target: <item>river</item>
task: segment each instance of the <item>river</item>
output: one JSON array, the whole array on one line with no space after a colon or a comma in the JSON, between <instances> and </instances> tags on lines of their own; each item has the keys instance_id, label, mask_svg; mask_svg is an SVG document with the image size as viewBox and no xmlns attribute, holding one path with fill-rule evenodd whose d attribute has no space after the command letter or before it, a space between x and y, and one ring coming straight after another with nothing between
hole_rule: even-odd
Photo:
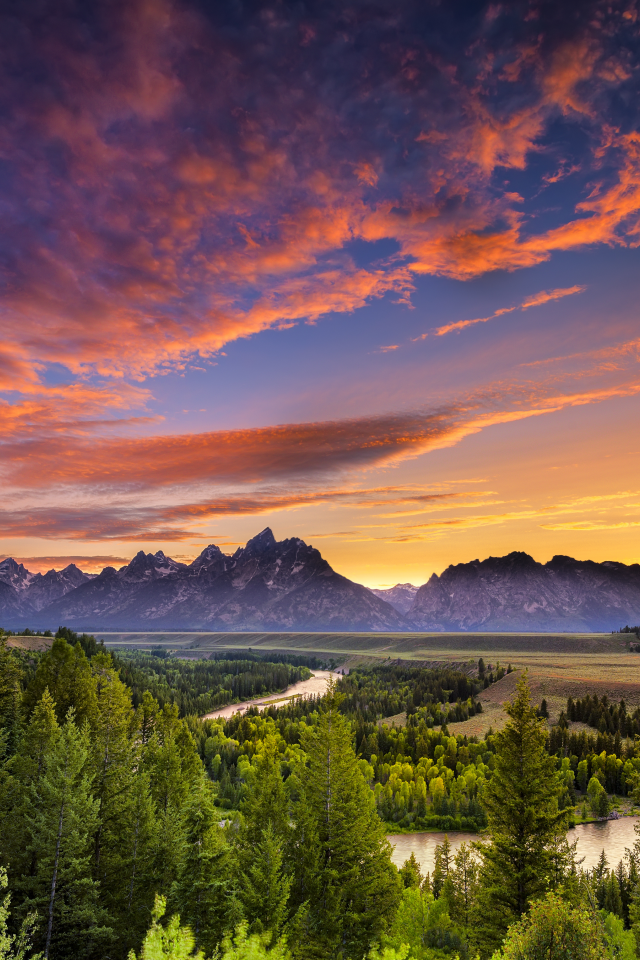
<instances>
[{"instance_id":1,"label":"river","mask_svg":"<svg viewBox=\"0 0 640 960\"><path fill-rule=\"evenodd\" d=\"M634 829L635 824L640 822L640 817L625 817L620 819L579 825L568 831L567 837L571 843L578 838L577 859L585 858L582 867L589 870L596 865L604 848L610 868L615 868L624 855L625 848L631 848L637 838ZM443 841L445 833L423 833L389 835L388 838L394 848L392 859L399 868L413 852L420 865L422 873L433 872L435 846ZM452 831L447 834L454 853L464 841L468 843L479 837L472 834Z\"/></svg>"},{"instance_id":2,"label":"river","mask_svg":"<svg viewBox=\"0 0 640 960\"><path fill-rule=\"evenodd\" d=\"M262 707L274 701L281 701L284 706L284 701L296 696L323 695L326 691L330 677L340 677L342 673L327 671L315 670L310 679L301 681L291 685L283 692L252 700L231 704L207 714L203 719L228 718L237 713L243 713L251 707Z\"/></svg>"}]
</instances>

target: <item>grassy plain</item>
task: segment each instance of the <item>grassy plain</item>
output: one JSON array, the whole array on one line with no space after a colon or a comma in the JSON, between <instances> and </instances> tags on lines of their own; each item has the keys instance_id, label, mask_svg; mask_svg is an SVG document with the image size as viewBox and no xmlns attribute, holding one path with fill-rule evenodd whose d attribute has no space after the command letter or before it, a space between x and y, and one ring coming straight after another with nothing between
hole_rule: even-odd
<instances>
[{"instance_id":1,"label":"grassy plain","mask_svg":"<svg viewBox=\"0 0 640 960\"><path fill-rule=\"evenodd\" d=\"M618 700L623 697L630 707L640 706L640 654L630 652L627 636L616 634L592 634L426 633L416 634L340 633L214 633L160 632L156 633L100 633L107 646L142 649L161 646L187 657L208 657L211 653L245 649L265 654L271 651L317 654L333 658L346 668L366 663L382 663L389 660L404 660L425 666L449 665L471 672L476 670L478 658L482 655L487 665L510 664L517 670L480 694L485 712L455 726L456 732L482 735L490 725L497 730L506 720L501 705L512 695L517 677L526 668L535 702L547 699L551 723L556 720L569 695L576 697L593 692ZM404 722L400 714L393 722Z\"/></svg>"}]
</instances>

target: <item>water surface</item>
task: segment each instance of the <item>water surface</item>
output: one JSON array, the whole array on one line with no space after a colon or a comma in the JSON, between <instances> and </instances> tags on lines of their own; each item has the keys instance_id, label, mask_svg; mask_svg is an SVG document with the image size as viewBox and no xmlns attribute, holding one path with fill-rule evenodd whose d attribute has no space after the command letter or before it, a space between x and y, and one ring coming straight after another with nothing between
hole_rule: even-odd
<instances>
[{"instance_id":1,"label":"water surface","mask_svg":"<svg viewBox=\"0 0 640 960\"><path fill-rule=\"evenodd\" d=\"M590 869L596 865L604 848L610 867L615 867L624 857L625 848L632 848L637 838L634 829L635 824L640 823L640 817L625 817L620 819L580 825L568 831L567 835L570 842L578 840L577 853L578 860L584 858L582 865L583 869ZM441 833L390 834L388 838L394 847L392 859L399 868L414 853L423 874L433 872L435 846L443 842L445 834ZM469 843L478 838L475 834L452 831L447 834L454 852L458 849L463 841Z\"/></svg>"},{"instance_id":2,"label":"water surface","mask_svg":"<svg viewBox=\"0 0 640 960\"><path fill-rule=\"evenodd\" d=\"M256 699L228 705L205 715L204 719L222 718L226 719L237 713L243 713L251 707L262 707L276 701L282 701L282 705L289 699L298 695L306 696L315 695L323 695L326 691L330 677L340 677L341 673L329 671L315 670L310 679L301 681L291 685L283 692L277 693Z\"/></svg>"}]
</instances>

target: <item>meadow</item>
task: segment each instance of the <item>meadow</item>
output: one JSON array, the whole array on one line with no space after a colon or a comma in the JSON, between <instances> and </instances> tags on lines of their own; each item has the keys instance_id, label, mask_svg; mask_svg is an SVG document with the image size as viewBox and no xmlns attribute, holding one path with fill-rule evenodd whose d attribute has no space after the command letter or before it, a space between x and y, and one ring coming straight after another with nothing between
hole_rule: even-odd
<instances>
[{"instance_id":1,"label":"meadow","mask_svg":"<svg viewBox=\"0 0 640 960\"><path fill-rule=\"evenodd\" d=\"M150 633L102 633L106 646L124 649L165 648L185 657L205 657L228 650L249 649L262 655L272 652L304 653L326 658L328 664L348 670L358 666L379 664L391 660L400 660L430 668L447 666L472 674L476 672L479 658L494 666L511 664L515 671L480 694L483 712L456 726L456 732L482 736L489 728L500 729L506 718L501 705L513 695L517 676L526 668L534 701L547 700L550 724L555 723L569 696L580 697L587 691L617 701L621 699L634 708L640 705L640 654L631 651L627 634L412 633L408 634L374 633ZM404 713L387 719L399 726L405 722Z\"/></svg>"}]
</instances>

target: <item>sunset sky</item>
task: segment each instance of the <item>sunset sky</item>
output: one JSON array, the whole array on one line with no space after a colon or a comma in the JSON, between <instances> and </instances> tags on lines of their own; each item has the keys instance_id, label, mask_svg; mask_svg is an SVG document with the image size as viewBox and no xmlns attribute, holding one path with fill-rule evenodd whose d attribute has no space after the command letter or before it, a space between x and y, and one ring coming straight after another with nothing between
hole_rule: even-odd
<instances>
[{"instance_id":1,"label":"sunset sky","mask_svg":"<svg viewBox=\"0 0 640 960\"><path fill-rule=\"evenodd\" d=\"M348 2L216 2L7 0L0 21L0 268L2 275L0 322L0 552L41 571L73 561L87 571L121 565L141 549L190 560L212 541L228 553L269 524L278 539L297 536L317 546L338 572L372 587L423 581L449 564L523 549L542 562L559 553L594 560L640 561L640 5L636 2Z\"/></svg>"}]
</instances>

